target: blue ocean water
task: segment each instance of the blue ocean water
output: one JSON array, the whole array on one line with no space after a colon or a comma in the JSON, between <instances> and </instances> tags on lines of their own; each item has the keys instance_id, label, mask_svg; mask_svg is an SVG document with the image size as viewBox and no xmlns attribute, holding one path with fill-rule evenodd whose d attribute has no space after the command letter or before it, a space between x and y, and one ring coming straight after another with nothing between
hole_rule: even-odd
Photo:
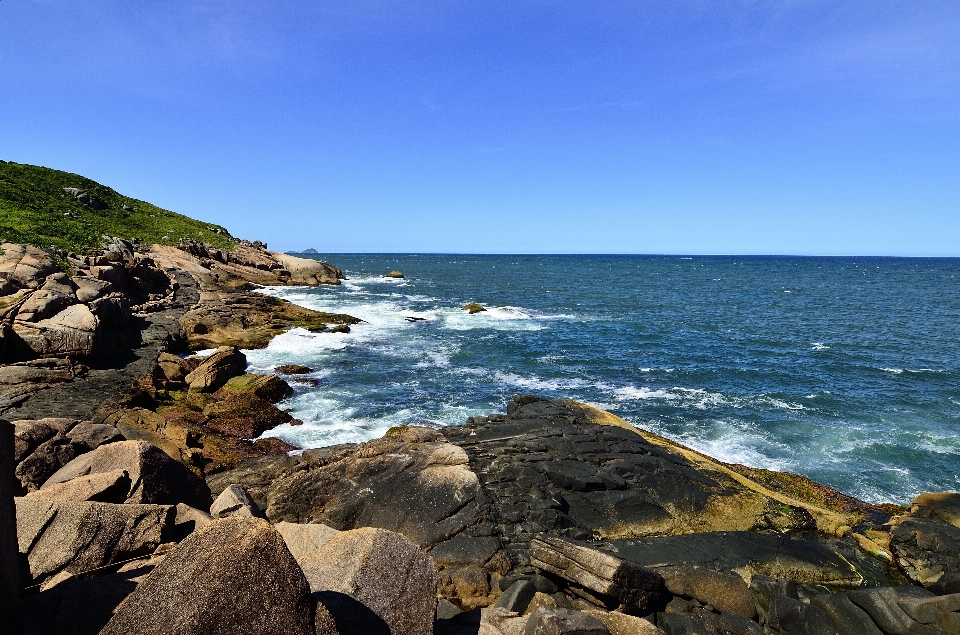
<instances>
[{"instance_id":1,"label":"blue ocean water","mask_svg":"<svg viewBox=\"0 0 960 635\"><path fill-rule=\"evenodd\" d=\"M253 368L264 372L284 363L300 363L316 369L284 405L306 424L267 432L306 448L371 439L397 424L457 425L472 415L504 412L505 402L516 393L571 397L609 410L638 426L676 440L721 460L796 472L868 501L905 503L922 491L960 490L960 259L618 256L326 255L317 257L341 267L349 279L337 287L267 289L263 291L315 309L347 313L365 320L348 334L313 334L298 328L275 339L267 349L247 352ZM489 309L471 316L459 308L472 300ZM391 269L403 270L405 280L380 277ZM411 324L406 316L426 318Z\"/></svg>"}]
</instances>

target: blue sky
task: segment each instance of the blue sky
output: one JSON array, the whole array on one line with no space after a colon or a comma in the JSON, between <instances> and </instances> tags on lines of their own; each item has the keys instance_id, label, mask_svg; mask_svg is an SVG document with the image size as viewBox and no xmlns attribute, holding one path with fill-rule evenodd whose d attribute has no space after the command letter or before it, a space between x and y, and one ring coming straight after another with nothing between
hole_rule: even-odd
<instances>
[{"instance_id":1,"label":"blue sky","mask_svg":"<svg viewBox=\"0 0 960 635\"><path fill-rule=\"evenodd\" d=\"M238 236L264 239L276 250L315 248L323 252L628 253L960 255L960 3L944 2L693 1L334 1L239 3L234 1L2 0L0 4L0 158L81 173L127 194L194 217L221 223Z\"/></svg>"}]
</instances>

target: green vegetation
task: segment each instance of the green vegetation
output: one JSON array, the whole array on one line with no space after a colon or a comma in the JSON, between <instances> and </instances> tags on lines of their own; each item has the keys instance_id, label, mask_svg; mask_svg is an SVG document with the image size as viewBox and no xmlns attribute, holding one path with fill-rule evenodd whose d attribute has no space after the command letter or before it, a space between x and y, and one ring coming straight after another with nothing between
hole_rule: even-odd
<instances>
[{"instance_id":1,"label":"green vegetation","mask_svg":"<svg viewBox=\"0 0 960 635\"><path fill-rule=\"evenodd\" d=\"M191 238L230 250L236 242L224 228L199 221L120 194L110 188L78 175L43 167L0 161L0 242L26 243L47 250L52 246L64 251L84 254L103 245L103 235L115 236L148 244L176 245L181 238ZM76 188L85 193L86 197L67 192L63 188Z\"/></svg>"},{"instance_id":2,"label":"green vegetation","mask_svg":"<svg viewBox=\"0 0 960 635\"><path fill-rule=\"evenodd\" d=\"M473 302L463 305L462 310L469 311L469 314L474 314L486 311L484 307L477 303Z\"/></svg>"}]
</instances>

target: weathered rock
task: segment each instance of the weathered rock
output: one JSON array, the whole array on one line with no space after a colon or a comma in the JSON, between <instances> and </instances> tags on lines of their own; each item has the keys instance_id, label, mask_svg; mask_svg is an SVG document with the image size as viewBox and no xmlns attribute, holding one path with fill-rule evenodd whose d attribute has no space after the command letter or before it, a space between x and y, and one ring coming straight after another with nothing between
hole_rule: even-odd
<instances>
[{"instance_id":1,"label":"weathered rock","mask_svg":"<svg viewBox=\"0 0 960 635\"><path fill-rule=\"evenodd\" d=\"M132 310L129 298L125 294L117 292L108 294L92 301L88 305L91 311L98 319L101 327L109 329L124 328L128 326L132 318Z\"/></svg>"},{"instance_id":2,"label":"weathered rock","mask_svg":"<svg viewBox=\"0 0 960 635\"><path fill-rule=\"evenodd\" d=\"M0 260L0 278L7 280L19 287L35 289L45 281L46 277L59 271L59 269L47 253L32 246L9 243L4 243L0 248L1 253Z\"/></svg>"},{"instance_id":3,"label":"weathered rock","mask_svg":"<svg viewBox=\"0 0 960 635\"><path fill-rule=\"evenodd\" d=\"M319 599L335 617L338 625L349 623L350 616L343 613L345 605L333 602L337 594L345 595L368 608L387 624L391 633L403 633L413 635L432 633L436 601L437 579L433 564L425 552L398 534L381 529L366 528L337 533L316 551L303 557L300 563L312 590L319 593Z\"/></svg>"},{"instance_id":4,"label":"weathered rock","mask_svg":"<svg viewBox=\"0 0 960 635\"><path fill-rule=\"evenodd\" d=\"M20 306L16 314L17 321L34 322L54 316L69 306L77 303L78 299L71 284L62 284L60 280L56 280L54 276L50 276L42 287L27 298Z\"/></svg>"},{"instance_id":5,"label":"weathered rock","mask_svg":"<svg viewBox=\"0 0 960 635\"><path fill-rule=\"evenodd\" d=\"M385 277L392 278L401 279L405 277L401 271L397 270L393 270L386 274L385 273Z\"/></svg>"},{"instance_id":6,"label":"weathered rock","mask_svg":"<svg viewBox=\"0 0 960 635\"><path fill-rule=\"evenodd\" d=\"M658 614L658 624L666 635L712 635L703 623L698 615L691 613L671 613Z\"/></svg>"},{"instance_id":7,"label":"weathered rock","mask_svg":"<svg viewBox=\"0 0 960 635\"><path fill-rule=\"evenodd\" d=\"M508 610L522 615L537 592L536 586L530 580L518 580L507 589L498 599L494 606Z\"/></svg>"},{"instance_id":8,"label":"weathered rock","mask_svg":"<svg viewBox=\"0 0 960 635\"><path fill-rule=\"evenodd\" d=\"M933 597L921 588L911 586L909 587L876 587L852 591L844 595L856 605L865 611L880 630L888 635L935 635L936 631L930 627L919 624L902 609L899 603L901 599L912 598Z\"/></svg>"},{"instance_id":9,"label":"weathered rock","mask_svg":"<svg viewBox=\"0 0 960 635\"><path fill-rule=\"evenodd\" d=\"M528 617L524 631L524 635L610 635L606 626L594 616L580 611L558 608L540 608Z\"/></svg>"},{"instance_id":10,"label":"weathered rock","mask_svg":"<svg viewBox=\"0 0 960 635\"><path fill-rule=\"evenodd\" d=\"M918 496L911 502L911 515L916 517L931 518L951 525L960 529L960 493L954 492L938 492L936 493L925 493Z\"/></svg>"},{"instance_id":11,"label":"weathered rock","mask_svg":"<svg viewBox=\"0 0 960 635\"><path fill-rule=\"evenodd\" d=\"M750 589L755 603L760 623L765 623L772 603L776 597L783 596L799 600L797 585L793 582L784 578L775 579L765 576L755 575L751 578Z\"/></svg>"},{"instance_id":12,"label":"weathered rock","mask_svg":"<svg viewBox=\"0 0 960 635\"><path fill-rule=\"evenodd\" d=\"M131 481L125 469L106 472L102 472L81 476L28 493L24 498L36 498L54 501L91 501L121 504L125 502L131 485Z\"/></svg>"},{"instance_id":13,"label":"weathered rock","mask_svg":"<svg viewBox=\"0 0 960 635\"><path fill-rule=\"evenodd\" d=\"M474 314L481 312L485 312L486 310L483 306L475 302L471 302L463 306L461 309L469 312L467 313Z\"/></svg>"},{"instance_id":14,"label":"weathered rock","mask_svg":"<svg viewBox=\"0 0 960 635\"><path fill-rule=\"evenodd\" d=\"M82 422L73 427L66 435L74 442L92 450L106 444L124 440L124 438L116 428L112 426L104 424L95 424L87 422Z\"/></svg>"},{"instance_id":15,"label":"weathered rock","mask_svg":"<svg viewBox=\"0 0 960 635\"><path fill-rule=\"evenodd\" d=\"M377 440L356 446L332 456L329 463L303 465L301 469L271 483L266 493L268 517L274 522L322 522L340 530L366 526L379 527L400 533L422 547L433 546L455 535L472 523L478 507L476 501L480 486L476 474L469 469L467 455L460 448L441 441L442 437L434 430L409 426Z\"/></svg>"},{"instance_id":16,"label":"weathered rock","mask_svg":"<svg viewBox=\"0 0 960 635\"><path fill-rule=\"evenodd\" d=\"M251 394L270 403L275 403L291 395L293 391L289 384L274 374L267 375L245 374L230 379L215 393L215 397L222 399L241 393Z\"/></svg>"},{"instance_id":17,"label":"weathered rock","mask_svg":"<svg viewBox=\"0 0 960 635\"><path fill-rule=\"evenodd\" d=\"M231 378L243 374L246 367L246 357L236 347L227 346L219 348L184 379L189 386L191 391L204 392L213 392L222 386Z\"/></svg>"},{"instance_id":18,"label":"weathered rock","mask_svg":"<svg viewBox=\"0 0 960 635\"><path fill-rule=\"evenodd\" d=\"M314 372L313 369L306 366L295 364L286 364L277 367L275 370L280 373L287 375L295 375L308 374Z\"/></svg>"},{"instance_id":19,"label":"weathered rock","mask_svg":"<svg viewBox=\"0 0 960 635\"><path fill-rule=\"evenodd\" d=\"M502 547L499 539L492 537L472 537L460 532L456 537L439 544L430 551L431 557L438 566L443 567L475 563L483 565Z\"/></svg>"},{"instance_id":20,"label":"weathered rock","mask_svg":"<svg viewBox=\"0 0 960 635\"><path fill-rule=\"evenodd\" d=\"M216 521L188 537L173 550L121 605L101 633L105 635L124 635L135 632L142 635L163 634L196 635L244 633L248 635L307 635L315 632L308 583L280 537L264 520L236 517Z\"/></svg>"},{"instance_id":21,"label":"weathered rock","mask_svg":"<svg viewBox=\"0 0 960 635\"><path fill-rule=\"evenodd\" d=\"M658 628L650 621L646 619L618 612L594 611L589 610L585 612L596 618L604 624L612 635L662 635L663 631Z\"/></svg>"},{"instance_id":22,"label":"weathered rock","mask_svg":"<svg viewBox=\"0 0 960 635\"><path fill-rule=\"evenodd\" d=\"M276 252L269 252L283 267L285 271L289 272L288 284L301 285L340 284L340 280L344 277L341 271L336 267L320 261L309 259L300 258Z\"/></svg>"},{"instance_id":23,"label":"weathered rock","mask_svg":"<svg viewBox=\"0 0 960 635\"><path fill-rule=\"evenodd\" d=\"M752 620L757 616L756 606L749 588L742 578L734 572L720 571L694 565L682 565L656 568L655 571L663 577L667 590L674 595L697 600L701 603L710 605L720 612L731 611Z\"/></svg>"},{"instance_id":24,"label":"weathered rock","mask_svg":"<svg viewBox=\"0 0 960 635\"><path fill-rule=\"evenodd\" d=\"M150 553L161 543L167 526L172 522L173 507L160 505L120 505L92 502L64 502L30 498L17 498L16 502L17 512L17 530L20 552L26 554L30 578L38 583L62 571L77 574L115 562Z\"/></svg>"},{"instance_id":25,"label":"weathered rock","mask_svg":"<svg viewBox=\"0 0 960 635\"><path fill-rule=\"evenodd\" d=\"M182 464L172 459L159 448L141 441L124 441L104 445L70 462L48 479L44 487L64 482L77 477L95 473L125 470L132 481L126 500L129 503L185 504L201 509L208 508L212 502L209 489L204 481L192 473Z\"/></svg>"},{"instance_id":26,"label":"weathered rock","mask_svg":"<svg viewBox=\"0 0 960 635\"><path fill-rule=\"evenodd\" d=\"M181 540L198 529L205 527L215 520L208 512L191 507L182 503L175 506L174 534L171 538L176 541Z\"/></svg>"},{"instance_id":27,"label":"weathered rock","mask_svg":"<svg viewBox=\"0 0 960 635\"><path fill-rule=\"evenodd\" d=\"M836 633L840 635L884 635L881 631L873 622L869 615L854 603L845 594L824 595L811 598L810 605L820 609L832 625Z\"/></svg>"},{"instance_id":28,"label":"weathered rock","mask_svg":"<svg viewBox=\"0 0 960 635\"><path fill-rule=\"evenodd\" d=\"M910 579L924 585L936 583L947 573L960 572L960 528L933 518L911 517L903 520L892 528L890 546L899 566Z\"/></svg>"},{"instance_id":29,"label":"weathered rock","mask_svg":"<svg viewBox=\"0 0 960 635\"><path fill-rule=\"evenodd\" d=\"M222 518L234 515L249 517L263 518L263 512L251 498L243 486L234 484L226 488L216 499L210 509L210 514L215 518Z\"/></svg>"},{"instance_id":30,"label":"weathered rock","mask_svg":"<svg viewBox=\"0 0 960 635\"><path fill-rule=\"evenodd\" d=\"M63 575L66 579L49 588L44 587L40 592L24 598L17 616L17 623L20 635L47 635L53 633L60 635L96 635L111 618L114 610L137 587L137 578L143 574L139 570L93 577L88 579L77 578L67 574Z\"/></svg>"},{"instance_id":31,"label":"weathered rock","mask_svg":"<svg viewBox=\"0 0 960 635\"><path fill-rule=\"evenodd\" d=\"M302 524L279 522L273 528L280 533L291 553L298 562L308 555L318 550L339 531L321 523Z\"/></svg>"},{"instance_id":32,"label":"weathered rock","mask_svg":"<svg viewBox=\"0 0 960 635\"><path fill-rule=\"evenodd\" d=\"M19 486L14 475L14 426L5 420L0 420L0 624L12 624L20 591L19 553L14 495Z\"/></svg>"},{"instance_id":33,"label":"weathered rock","mask_svg":"<svg viewBox=\"0 0 960 635\"><path fill-rule=\"evenodd\" d=\"M113 291L114 287L111 283L88 276L77 276L72 280L76 286L76 297L82 303L88 303L96 299Z\"/></svg>"},{"instance_id":34,"label":"weathered rock","mask_svg":"<svg viewBox=\"0 0 960 635\"><path fill-rule=\"evenodd\" d=\"M289 413L281 410L271 403L249 392L236 392L228 395L204 409L204 414L210 418L204 424L209 428L225 434L247 439L258 437L266 431L293 420Z\"/></svg>"},{"instance_id":35,"label":"weathered rock","mask_svg":"<svg viewBox=\"0 0 960 635\"><path fill-rule=\"evenodd\" d=\"M86 448L75 443L65 435L56 433L53 437L41 444L17 465L15 473L24 491L29 492L38 489L54 474L61 469L81 453L86 451Z\"/></svg>"},{"instance_id":36,"label":"weathered rock","mask_svg":"<svg viewBox=\"0 0 960 635\"><path fill-rule=\"evenodd\" d=\"M34 322L14 321L13 331L22 343L36 356L54 356L72 355L80 357L88 357L93 354L99 333L99 321L85 304L77 304L70 306L51 317Z\"/></svg>"},{"instance_id":37,"label":"weathered rock","mask_svg":"<svg viewBox=\"0 0 960 635\"><path fill-rule=\"evenodd\" d=\"M571 540L552 536L540 536L530 543L530 561L533 566L562 577L595 592L612 597L632 608L646 609L657 601L663 578L653 571Z\"/></svg>"},{"instance_id":38,"label":"weathered rock","mask_svg":"<svg viewBox=\"0 0 960 635\"><path fill-rule=\"evenodd\" d=\"M840 555L814 536L797 536L743 531L745 532L711 532L641 539L612 541L621 557L643 566L654 568L679 564L698 564L702 567L728 571L736 570L750 576L767 576L773 578L788 578L799 583L825 584L841 588L859 588L863 582L862 576Z\"/></svg>"}]
</instances>

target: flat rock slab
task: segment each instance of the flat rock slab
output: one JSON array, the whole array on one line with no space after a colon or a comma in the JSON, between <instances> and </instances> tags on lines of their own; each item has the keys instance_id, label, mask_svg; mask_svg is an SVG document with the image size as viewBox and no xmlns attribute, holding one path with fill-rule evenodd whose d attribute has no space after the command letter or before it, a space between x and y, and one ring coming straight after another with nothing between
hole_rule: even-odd
<instances>
[{"instance_id":1,"label":"flat rock slab","mask_svg":"<svg viewBox=\"0 0 960 635\"><path fill-rule=\"evenodd\" d=\"M571 581L595 592L614 598L626 606L643 610L651 606L658 600L663 578L657 573L611 554L568 539L552 536L540 536L530 543L530 561L533 566Z\"/></svg>"},{"instance_id":2,"label":"flat rock slab","mask_svg":"<svg viewBox=\"0 0 960 635\"><path fill-rule=\"evenodd\" d=\"M274 529L280 533L291 553L298 562L308 555L318 550L328 541L339 532L339 531L321 523L303 524L281 522L274 525Z\"/></svg>"},{"instance_id":3,"label":"flat rock slab","mask_svg":"<svg viewBox=\"0 0 960 635\"><path fill-rule=\"evenodd\" d=\"M131 481L125 469L106 472L101 472L77 477L70 480L48 486L27 494L24 498L58 501L91 501L121 504L125 502L131 485Z\"/></svg>"},{"instance_id":4,"label":"flat rock slab","mask_svg":"<svg viewBox=\"0 0 960 635\"><path fill-rule=\"evenodd\" d=\"M787 578L799 583L828 584L836 587L857 588L864 580L842 557L820 541L812 537L753 532L706 532L702 533L642 539L623 539L610 541L619 556L634 563L654 569L681 564L697 564L709 569L741 572L744 577L759 575L775 578Z\"/></svg>"},{"instance_id":5,"label":"flat rock slab","mask_svg":"<svg viewBox=\"0 0 960 635\"><path fill-rule=\"evenodd\" d=\"M43 487L48 487L81 476L97 473L126 470L132 483L125 502L133 503L184 504L201 509L208 509L212 503L208 487L203 480L192 473L181 463L172 459L159 448L142 441L125 441L104 445L70 462L50 477Z\"/></svg>"},{"instance_id":6,"label":"flat rock slab","mask_svg":"<svg viewBox=\"0 0 960 635\"><path fill-rule=\"evenodd\" d=\"M173 507L161 505L121 505L91 502L61 502L38 499L16 498L19 552L26 555L30 580L40 582L62 571L77 574L129 558L151 553L164 539L167 527L173 524Z\"/></svg>"},{"instance_id":7,"label":"flat rock slab","mask_svg":"<svg viewBox=\"0 0 960 635\"><path fill-rule=\"evenodd\" d=\"M234 516L216 521L191 535L173 550L121 605L101 633L105 635L127 635L132 632L144 635L223 635L241 633L248 635L310 635L314 634L313 609L306 579L279 535L264 520Z\"/></svg>"},{"instance_id":8,"label":"flat rock slab","mask_svg":"<svg viewBox=\"0 0 960 635\"><path fill-rule=\"evenodd\" d=\"M425 552L399 534L382 529L365 528L337 533L317 550L306 556L299 562L312 590L341 627L341 632L362 632L352 620L362 613L356 603L366 607L388 626L390 633L413 635L432 635L436 603L437 576L432 561Z\"/></svg>"}]
</instances>

